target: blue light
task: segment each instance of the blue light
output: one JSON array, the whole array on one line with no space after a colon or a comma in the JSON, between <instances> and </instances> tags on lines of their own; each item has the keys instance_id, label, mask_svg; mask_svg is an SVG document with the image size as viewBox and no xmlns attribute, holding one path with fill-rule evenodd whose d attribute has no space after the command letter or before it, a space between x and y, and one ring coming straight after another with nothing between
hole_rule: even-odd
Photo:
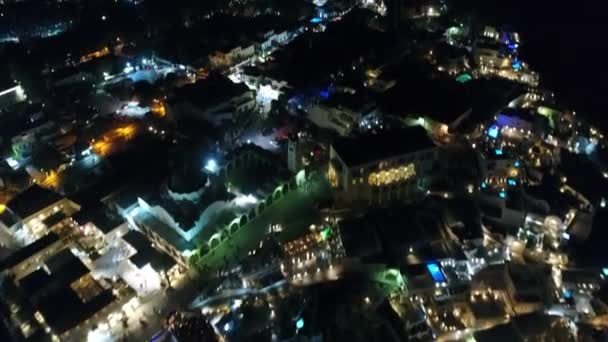
<instances>
[{"instance_id":1,"label":"blue light","mask_svg":"<svg viewBox=\"0 0 608 342\"><path fill-rule=\"evenodd\" d=\"M517 184L516 180L512 179L509 178L507 181L508 185L511 186L516 186Z\"/></svg>"},{"instance_id":2,"label":"blue light","mask_svg":"<svg viewBox=\"0 0 608 342\"><path fill-rule=\"evenodd\" d=\"M602 273L606 276L608 276L608 267L604 267L602 270Z\"/></svg>"},{"instance_id":3,"label":"blue light","mask_svg":"<svg viewBox=\"0 0 608 342\"><path fill-rule=\"evenodd\" d=\"M319 23L323 20L322 19L318 17L315 17L311 19L310 22L311 23L315 23L313 24Z\"/></svg>"},{"instance_id":4,"label":"blue light","mask_svg":"<svg viewBox=\"0 0 608 342\"><path fill-rule=\"evenodd\" d=\"M438 264L434 263L431 263L426 265L426 266L432 277L435 282L445 282L446 280Z\"/></svg>"},{"instance_id":5,"label":"blue light","mask_svg":"<svg viewBox=\"0 0 608 342\"><path fill-rule=\"evenodd\" d=\"M296 328L298 329L302 329L304 326L304 320L303 318L299 318L296 322Z\"/></svg>"},{"instance_id":6,"label":"blue light","mask_svg":"<svg viewBox=\"0 0 608 342\"><path fill-rule=\"evenodd\" d=\"M564 290L563 292L563 296L565 299L569 299L572 298L573 295L571 291L567 290Z\"/></svg>"},{"instance_id":7,"label":"blue light","mask_svg":"<svg viewBox=\"0 0 608 342\"><path fill-rule=\"evenodd\" d=\"M481 188L483 189L487 188L487 185L485 181L481 183Z\"/></svg>"},{"instance_id":8,"label":"blue light","mask_svg":"<svg viewBox=\"0 0 608 342\"><path fill-rule=\"evenodd\" d=\"M522 66L520 61L516 59L516 60L513 61L512 66L515 71L516 71L520 70Z\"/></svg>"},{"instance_id":9,"label":"blue light","mask_svg":"<svg viewBox=\"0 0 608 342\"><path fill-rule=\"evenodd\" d=\"M330 96L330 94L328 90L321 90L319 94L321 98L326 99L328 99Z\"/></svg>"},{"instance_id":10,"label":"blue light","mask_svg":"<svg viewBox=\"0 0 608 342\"><path fill-rule=\"evenodd\" d=\"M224 332L226 332L230 331L231 327L231 326L230 322L226 323L225 323L223 327Z\"/></svg>"},{"instance_id":11,"label":"blue light","mask_svg":"<svg viewBox=\"0 0 608 342\"><path fill-rule=\"evenodd\" d=\"M494 125L488 129L487 134L490 138L496 139L497 138L499 134L499 130L498 126Z\"/></svg>"},{"instance_id":12,"label":"blue light","mask_svg":"<svg viewBox=\"0 0 608 342\"><path fill-rule=\"evenodd\" d=\"M495 149L495 153L498 157L499 156L503 155L503 153L502 149Z\"/></svg>"},{"instance_id":13,"label":"blue light","mask_svg":"<svg viewBox=\"0 0 608 342\"><path fill-rule=\"evenodd\" d=\"M519 161L515 161L514 166L515 167L517 168L521 166L521 163Z\"/></svg>"},{"instance_id":14,"label":"blue light","mask_svg":"<svg viewBox=\"0 0 608 342\"><path fill-rule=\"evenodd\" d=\"M499 194L499 197L504 199L508 196L507 195L505 191L501 191Z\"/></svg>"}]
</instances>

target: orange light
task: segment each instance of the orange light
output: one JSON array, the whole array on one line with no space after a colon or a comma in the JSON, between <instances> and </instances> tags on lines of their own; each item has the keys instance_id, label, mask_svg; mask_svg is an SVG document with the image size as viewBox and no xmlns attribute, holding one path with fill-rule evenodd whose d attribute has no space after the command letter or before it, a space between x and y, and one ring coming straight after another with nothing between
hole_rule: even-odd
<instances>
[{"instance_id":1,"label":"orange light","mask_svg":"<svg viewBox=\"0 0 608 342\"><path fill-rule=\"evenodd\" d=\"M110 150L111 146L111 144L107 141L103 140L95 142L92 146L91 146L95 153L101 156L106 156Z\"/></svg>"},{"instance_id":2,"label":"orange light","mask_svg":"<svg viewBox=\"0 0 608 342\"><path fill-rule=\"evenodd\" d=\"M166 109L164 104L160 101L156 99L154 99L153 104L151 108L151 111L158 116L161 117L161 118L166 116Z\"/></svg>"},{"instance_id":3,"label":"orange light","mask_svg":"<svg viewBox=\"0 0 608 342\"><path fill-rule=\"evenodd\" d=\"M118 136L123 138L128 139L132 138L135 132L135 126L131 124L123 127L116 128L114 131Z\"/></svg>"},{"instance_id":4,"label":"orange light","mask_svg":"<svg viewBox=\"0 0 608 342\"><path fill-rule=\"evenodd\" d=\"M59 176L57 172L53 170L49 172L49 173L43 181L42 184L43 186L53 188L57 188L59 184Z\"/></svg>"}]
</instances>

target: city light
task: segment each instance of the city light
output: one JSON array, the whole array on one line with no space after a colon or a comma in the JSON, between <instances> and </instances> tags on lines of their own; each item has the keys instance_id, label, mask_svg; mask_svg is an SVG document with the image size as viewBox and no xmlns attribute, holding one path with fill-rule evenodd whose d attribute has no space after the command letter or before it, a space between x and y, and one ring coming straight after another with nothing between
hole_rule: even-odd
<instances>
[{"instance_id":1,"label":"city light","mask_svg":"<svg viewBox=\"0 0 608 342\"><path fill-rule=\"evenodd\" d=\"M234 200L235 204L240 207L244 207L259 203L258 202L258 199L254 196L250 194L246 195L242 194L237 196Z\"/></svg>"},{"instance_id":2,"label":"city light","mask_svg":"<svg viewBox=\"0 0 608 342\"><path fill-rule=\"evenodd\" d=\"M209 159L206 164L205 167L206 170L212 173L216 173L218 170L218 166L217 162L213 159Z\"/></svg>"},{"instance_id":3,"label":"city light","mask_svg":"<svg viewBox=\"0 0 608 342\"><path fill-rule=\"evenodd\" d=\"M303 328L304 326L304 320L303 318L299 318L298 320L297 318L296 325L296 329L298 329L298 330Z\"/></svg>"},{"instance_id":4,"label":"city light","mask_svg":"<svg viewBox=\"0 0 608 342\"><path fill-rule=\"evenodd\" d=\"M499 127L495 125L489 128L487 133L489 137L495 139L498 137L499 133Z\"/></svg>"},{"instance_id":5,"label":"city light","mask_svg":"<svg viewBox=\"0 0 608 342\"><path fill-rule=\"evenodd\" d=\"M436 283L442 283L446 281L445 277L442 272L438 264L434 263L430 263L426 265L427 269Z\"/></svg>"}]
</instances>

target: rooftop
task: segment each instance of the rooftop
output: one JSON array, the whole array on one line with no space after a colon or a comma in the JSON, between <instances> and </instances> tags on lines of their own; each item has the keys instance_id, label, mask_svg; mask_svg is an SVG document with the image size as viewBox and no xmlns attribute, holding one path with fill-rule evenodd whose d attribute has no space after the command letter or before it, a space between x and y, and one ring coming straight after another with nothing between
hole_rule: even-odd
<instances>
[{"instance_id":1,"label":"rooftop","mask_svg":"<svg viewBox=\"0 0 608 342\"><path fill-rule=\"evenodd\" d=\"M11 209L13 213L23 219L28 217L45 208L61 200L63 197L57 193L37 185L32 185L9 201L7 207Z\"/></svg>"},{"instance_id":2,"label":"rooftop","mask_svg":"<svg viewBox=\"0 0 608 342\"><path fill-rule=\"evenodd\" d=\"M5 259L0 262L0 270L4 270L14 266L34 255L54 243L59 241L59 236L55 233L51 232L46 235L32 243L22 248L10 255Z\"/></svg>"},{"instance_id":3,"label":"rooftop","mask_svg":"<svg viewBox=\"0 0 608 342\"><path fill-rule=\"evenodd\" d=\"M102 207L80 211L73 216L73 219L81 225L91 222L100 230L105 234L109 233L111 231L115 228L123 223L125 221L117 215L110 214L106 209Z\"/></svg>"},{"instance_id":4,"label":"rooftop","mask_svg":"<svg viewBox=\"0 0 608 342\"><path fill-rule=\"evenodd\" d=\"M368 134L350 138L340 138L334 141L332 145L335 150L345 164L350 167L360 166L366 164L423 150L433 148L434 144L428 136L425 130L421 127L416 126L403 129L398 131L384 132L377 134Z\"/></svg>"},{"instance_id":5,"label":"rooftop","mask_svg":"<svg viewBox=\"0 0 608 342\"><path fill-rule=\"evenodd\" d=\"M188 102L203 110L206 110L232 98L244 94L250 90L243 84L235 84L227 78L218 74L211 74L210 76L193 84L189 84L177 89L174 97L169 101L173 103Z\"/></svg>"},{"instance_id":6,"label":"rooftop","mask_svg":"<svg viewBox=\"0 0 608 342\"><path fill-rule=\"evenodd\" d=\"M136 267L141 268L150 262L150 264L154 270L167 270L177 263L169 256L152 247L151 243L144 235L137 231L133 230L129 230L129 232L123 236L124 240L137 250L137 253L130 258L131 261Z\"/></svg>"},{"instance_id":7,"label":"rooftop","mask_svg":"<svg viewBox=\"0 0 608 342\"><path fill-rule=\"evenodd\" d=\"M145 226L147 228L156 233L164 239L179 251L189 250L194 248L194 243L190 242L185 239L178 233L173 229L155 217L151 215L143 210L140 210L134 218L136 224Z\"/></svg>"}]
</instances>

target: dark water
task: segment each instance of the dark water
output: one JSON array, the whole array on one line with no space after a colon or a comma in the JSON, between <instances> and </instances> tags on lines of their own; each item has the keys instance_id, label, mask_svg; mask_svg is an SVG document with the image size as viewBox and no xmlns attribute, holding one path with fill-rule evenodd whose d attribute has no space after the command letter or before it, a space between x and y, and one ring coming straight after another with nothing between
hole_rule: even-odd
<instances>
[{"instance_id":1,"label":"dark water","mask_svg":"<svg viewBox=\"0 0 608 342\"><path fill-rule=\"evenodd\" d=\"M608 5L605 1L589 0L572 1L524 0L490 1L486 0L453 0L454 7L476 11L489 23L510 25L520 33L523 42L522 57L529 62L532 68L540 73L542 86L554 90L558 99L608 130L608 74L607 67L608 63L607 48L608 28L604 25L607 15L605 9Z\"/></svg>"}]
</instances>

